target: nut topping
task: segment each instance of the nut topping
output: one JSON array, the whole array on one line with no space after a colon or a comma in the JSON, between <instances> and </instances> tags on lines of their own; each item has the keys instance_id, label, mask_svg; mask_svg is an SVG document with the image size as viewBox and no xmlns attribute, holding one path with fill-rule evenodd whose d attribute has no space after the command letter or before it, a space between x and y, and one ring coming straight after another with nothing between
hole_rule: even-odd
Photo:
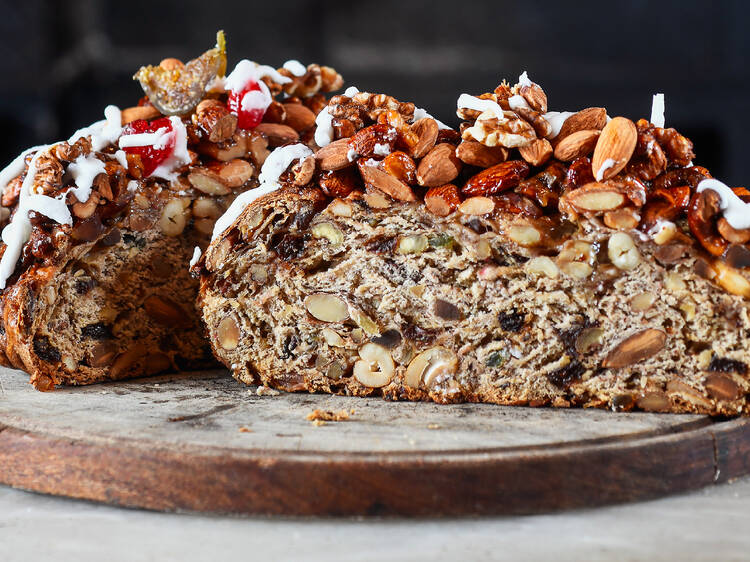
<instances>
[{"instance_id":1,"label":"nut topping","mask_svg":"<svg viewBox=\"0 0 750 562\"><path fill-rule=\"evenodd\" d=\"M384 347L380 345L372 343L367 343L360 348L359 355L361 359L355 362L353 373L355 379L365 386L372 388L378 388L387 385L391 380L395 371L395 367L389 351Z\"/></svg>"},{"instance_id":2,"label":"nut topping","mask_svg":"<svg viewBox=\"0 0 750 562\"><path fill-rule=\"evenodd\" d=\"M629 120L623 117L616 117L604 126L598 139L592 160L592 170L597 181L603 181L616 175L625 167L634 152L637 140L637 131L635 125Z\"/></svg>"},{"instance_id":3,"label":"nut topping","mask_svg":"<svg viewBox=\"0 0 750 562\"><path fill-rule=\"evenodd\" d=\"M455 147L447 143L442 143L434 146L421 161L417 168L417 180L420 185L426 187L433 187L443 185L452 181L457 177L461 170L462 164L455 154Z\"/></svg>"},{"instance_id":4,"label":"nut topping","mask_svg":"<svg viewBox=\"0 0 750 562\"><path fill-rule=\"evenodd\" d=\"M636 364L649 358L660 352L665 347L667 335L664 331L657 329L646 329L632 335L621 342L610 352L601 365L607 368L621 368Z\"/></svg>"},{"instance_id":5,"label":"nut topping","mask_svg":"<svg viewBox=\"0 0 750 562\"><path fill-rule=\"evenodd\" d=\"M485 168L491 167L506 160L509 153L508 149L500 146L488 147L479 142L472 140L465 140L460 143L456 149L456 156L464 163L470 165Z\"/></svg>"},{"instance_id":6,"label":"nut topping","mask_svg":"<svg viewBox=\"0 0 750 562\"><path fill-rule=\"evenodd\" d=\"M601 132L595 129L585 129L570 134L558 142L554 150L554 157L561 161L568 162L583 157L588 156L593 152Z\"/></svg>"},{"instance_id":7,"label":"nut topping","mask_svg":"<svg viewBox=\"0 0 750 562\"><path fill-rule=\"evenodd\" d=\"M439 131L439 128L436 121L430 118L423 118L411 125L411 130L418 136L418 140L412 151L413 158L422 158L435 146Z\"/></svg>"},{"instance_id":8,"label":"nut topping","mask_svg":"<svg viewBox=\"0 0 750 562\"><path fill-rule=\"evenodd\" d=\"M452 184L447 184L441 186L430 188L425 195L424 200L425 205L430 212L437 216L442 217L447 216L456 210L460 204L460 199L457 187Z\"/></svg>"},{"instance_id":9,"label":"nut topping","mask_svg":"<svg viewBox=\"0 0 750 562\"><path fill-rule=\"evenodd\" d=\"M326 322L342 322L349 318L349 310L347 304L340 298L334 295L325 293L318 293L307 296L304 302L306 308L311 315L317 319Z\"/></svg>"},{"instance_id":10,"label":"nut topping","mask_svg":"<svg viewBox=\"0 0 750 562\"><path fill-rule=\"evenodd\" d=\"M552 146L548 140L544 138L539 138L524 146L519 148L519 153L524 160L533 166L539 166L547 162L552 157L553 151Z\"/></svg>"}]
</instances>

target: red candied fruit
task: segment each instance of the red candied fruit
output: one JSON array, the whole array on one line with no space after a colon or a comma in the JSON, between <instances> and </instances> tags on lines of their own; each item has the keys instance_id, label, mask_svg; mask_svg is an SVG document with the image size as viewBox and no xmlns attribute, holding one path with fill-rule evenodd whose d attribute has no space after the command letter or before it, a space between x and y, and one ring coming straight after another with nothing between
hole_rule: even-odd
<instances>
[{"instance_id":1,"label":"red candied fruit","mask_svg":"<svg viewBox=\"0 0 750 562\"><path fill-rule=\"evenodd\" d=\"M258 82L251 79L242 90L229 92L227 104L228 110L238 116L238 127L244 129L252 129L261 123L267 108L267 104L255 108L243 109L242 104L243 99L247 93L254 91L263 92Z\"/></svg>"},{"instance_id":2,"label":"red candied fruit","mask_svg":"<svg viewBox=\"0 0 750 562\"><path fill-rule=\"evenodd\" d=\"M123 149L126 153L139 155L143 166L144 176L150 176L156 168L169 158L173 151L175 146L175 140L174 135L170 135L163 147L157 148L151 145L141 146L124 147ZM169 118L163 117L150 122L141 119L133 121L125 126L122 133L122 136L137 134L153 133L166 128L168 132L172 132L172 124Z\"/></svg>"}]
</instances>

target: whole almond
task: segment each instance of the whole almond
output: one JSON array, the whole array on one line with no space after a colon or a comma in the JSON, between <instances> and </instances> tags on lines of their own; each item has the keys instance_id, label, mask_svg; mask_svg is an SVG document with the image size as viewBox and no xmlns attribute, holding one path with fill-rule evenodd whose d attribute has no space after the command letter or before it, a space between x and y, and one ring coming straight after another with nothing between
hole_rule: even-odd
<instances>
[{"instance_id":1,"label":"whole almond","mask_svg":"<svg viewBox=\"0 0 750 562\"><path fill-rule=\"evenodd\" d=\"M604 128L607 123L607 116L605 108L595 107L591 107L582 110L567 118L564 122L559 133L555 138L555 142L559 142L565 137L575 132L582 130L593 129L600 130Z\"/></svg>"},{"instance_id":2,"label":"whole almond","mask_svg":"<svg viewBox=\"0 0 750 562\"><path fill-rule=\"evenodd\" d=\"M359 169L365 183L389 195L396 200L405 201L415 201L416 197L409 186L395 177L374 167L362 165Z\"/></svg>"},{"instance_id":3,"label":"whole almond","mask_svg":"<svg viewBox=\"0 0 750 562\"><path fill-rule=\"evenodd\" d=\"M315 156L319 163L321 169L326 171L339 170L350 166L353 162L349 160L349 138L342 138L331 143L319 149Z\"/></svg>"},{"instance_id":4,"label":"whole almond","mask_svg":"<svg viewBox=\"0 0 750 562\"><path fill-rule=\"evenodd\" d=\"M289 103L284 104L285 112L285 119L284 123L300 133L312 127L315 123L315 114L305 106L301 104Z\"/></svg>"},{"instance_id":5,"label":"whole almond","mask_svg":"<svg viewBox=\"0 0 750 562\"><path fill-rule=\"evenodd\" d=\"M123 126L133 121L141 119L146 120L152 120L162 115L154 106L135 106L133 107L126 108L121 111L121 125Z\"/></svg>"},{"instance_id":6,"label":"whole almond","mask_svg":"<svg viewBox=\"0 0 750 562\"><path fill-rule=\"evenodd\" d=\"M412 156L415 158L422 158L434 147L438 136L439 130L437 122L433 119L426 117L417 121L411 125L411 130L417 135L419 140L412 150Z\"/></svg>"},{"instance_id":7,"label":"whole almond","mask_svg":"<svg viewBox=\"0 0 750 562\"><path fill-rule=\"evenodd\" d=\"M262 134L268 138L269 146L277 147L293 141L299 140L299 135L297 131L288 125L273 123L261 123L255 127L254 131Z\"/></svg>"},{"instance_id":8,"label":"whole almond","mask_svg":"<svg viewBox=\"0 0 750 562\"><path fill-rule=\"evenodd\" d=\"M462 192L467 195L491 195L514 188L529 174L529 167L527 163L521 160L513 160L501 163L484 170L471 177L462 188Z\"/></svg>"},{"instance_id":9,"label":"whole almond","mask_svg":"<svg viewBox=\"0 0 750 562\"><path fill-rule=\"evenodd\" d=\"M554 150L554 156L559 160L565 162L573 161L578 158L590 155L593 151L600 135L600 131L595 129L587 129L585 130L577 131L567 136L558 143Z\"/></svg>"},{"instance_id":10,"label":"whole almond","mask_svg":"<svg viewBox=\"0 0 750 562\"><path fill-rule=\"evenodd\" d=\"M445 143L435 145L420 162L417 169L417 180L420 186L433 187L446 184L452 181L457 177L461 170L462 164L455 154L455 149L453 145Z\"/></svg>"},{"instance_id":11,"label":"whole almond","mask_svg":"<svg viewBox=\"0 0 750 562\"><path fill-rule=\"evenodd\" d=\"M646 329L632 335L624 340L611 351L602 363L603 366L609 368L621 368L636 364L653 356L660 352L665 346L667 336L664 331L657 329Z\"/></svg>"},{"instance_id":12,"label":"whole almond","mask_svg":"<svg viewBox=\"0 0 750 562\"><path fill-rule=\"evenodd\" d=\"M460 143L456 149L456 156L466 164L483 168L487 168L507 160L509 152L506 148L500 146L488 147L477 141L473 140L465 140Z\"/></svg>"},{"instance_id":13,"label":"whole almond","mask_svg":"<svg viewBox=\"0 0 750 562\"><path fill-rule=\"evenodd\" d=\"M519 148L519 153L524 160L533 166L539 166L547 162L553 154L553 150L552 146L548 140L544 138L539 138L526 145Z\"/></svg>"},{"instance_id":14,"label":"whole almond","mask_svg":"<svg viewBox=\"0 0 750 562\"><path fill-rule=\"evenodd\" d=\"M612 177L618 173L626 166L634 151L637 141L637 130L635 124L627 118L621 117L614 117L602 130L596 145L592 161L592 170L598 182Z\"/></svg>"}]
</instances>

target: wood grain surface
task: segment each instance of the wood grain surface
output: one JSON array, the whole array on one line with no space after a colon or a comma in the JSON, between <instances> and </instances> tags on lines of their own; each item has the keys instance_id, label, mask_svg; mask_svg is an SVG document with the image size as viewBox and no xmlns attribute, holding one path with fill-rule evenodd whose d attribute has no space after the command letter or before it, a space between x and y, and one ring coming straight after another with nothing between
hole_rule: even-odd
<instances>
[{"instance_id":1,"label":"wood grain surface","mask_svg":"<svg viewBox=\"0 0 750 562\"><path fill-rule=\"evenodd\" d=\"M222 372L167 376L43 393L34 391L17 371L0 368L0 483L39 492L152 510L307 516L383 515L430 516L537 513L645 499L701 487L750 473L750 420L712 420L702 416L520 408L467 404L445 406L306 394L259 395ZM316 426L305 418L314 409L349 412L349 420Z\"/></svg>"}]
</instances>

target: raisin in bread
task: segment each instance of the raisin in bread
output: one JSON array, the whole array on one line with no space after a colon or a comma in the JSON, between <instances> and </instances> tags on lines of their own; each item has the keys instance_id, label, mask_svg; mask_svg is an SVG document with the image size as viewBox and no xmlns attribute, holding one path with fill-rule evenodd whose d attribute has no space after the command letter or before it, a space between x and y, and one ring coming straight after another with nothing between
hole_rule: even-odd
<instances>
[{"instance_id":1,"label":"raisin in bread","mask_svg":"<svg viewBox=\"0 0 750 562\"><path fill-rule=\"evenodd\" d=\"M323 93L340 87L342 79L330 68L313 65L303 67L295 61L278 70L244 60L225 78L226 59L222 33L217 46L187 64L169 58L156 67L145 67L136 75L148 97L137 106L125 109L107 107L106 119L76 133L70 140L28 150L1 173L3 226L0 269L1 292L0 361L28 372L36 389L49 390L60 384L81 384L153 374L165 370L191 370L215 364L195 306L198 284L188 273L189 261L207 244L215 222L240 192L258 185L257 172L272 148L289 141L313 142L316 112L327 103Z\"/></svg>"},{"instance_id":2,"label":"raisin in bread","mask_svg":"<svg viewBox=\"0 0 750 562\"><path fill-rule=\"evenodd\" d=\"M569 407L574 406L733 415L750 413L747 378L750 281L748 191L728 188L693 163L692 143L673 129L665 129L656 110L651 122L608 118L603 108L591 108L572 114L548 112L545 93L524 74L513 88L504 84L480 97L461 95L458 103L462 134L448 130L420 110L386 96L352 92L333 98L325 112L347 126L317 131L318 153L280 161L292 165L263 189L247 191L218 226L211 244L194 268L201 281L199 304L216 355L240 381L292 391L326 392L395 399ZM307 186L299 187L300 170L313 168Z\"/></svg>"}]
</instances>

